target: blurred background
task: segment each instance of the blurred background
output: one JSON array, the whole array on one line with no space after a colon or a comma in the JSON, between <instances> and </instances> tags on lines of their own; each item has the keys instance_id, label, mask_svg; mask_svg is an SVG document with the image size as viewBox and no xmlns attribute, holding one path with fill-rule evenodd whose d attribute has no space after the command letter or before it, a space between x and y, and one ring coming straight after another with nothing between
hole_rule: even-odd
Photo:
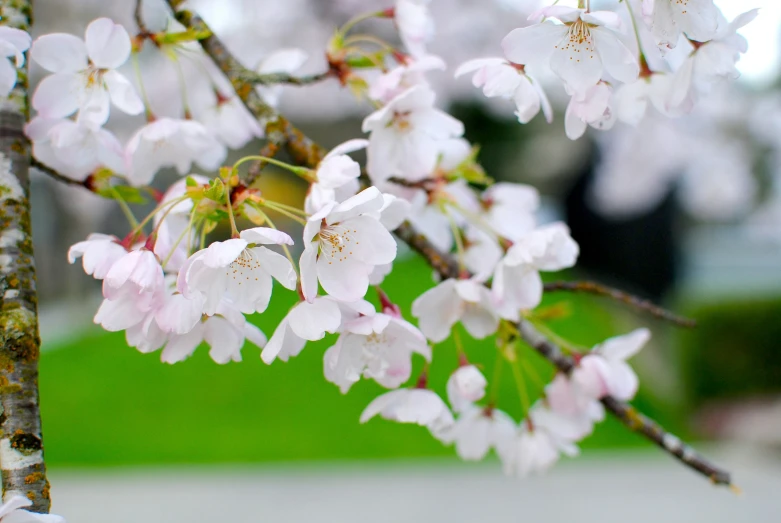
<instances>
[{"instance_id":1,"label":"blurred background","mask_svg":"<svg viewBox=\"0 0 781 523\"><path fill-rule=\"evenodd\" d=\"M549 295L542 306L565 313L549 325L561 336L585 346L644 325L654 330L653 342L632 361L643 383L635 405L679 435L700 442L716 461L734 472L742 497L714 488L609 418L583 444L583 457L558 464L547 476L520 481L505 478L494 456L479 465L462 463L422 428L376 420L359 426L358 414L382 389L364 380L343 395L322 376L322 353L334 340L312 343L291 362L263 365L254 347L244 347L244 362L218 367L203 350L174 367L126 346L123 335L105 333L90 321L100 301L100 284L65 263L67 248L93 231L125 235L125 220L115 204L38 176L33 179L34 229L44 346L40 380L47 461L53 485L54 510L75 522L111 522L214 521L449 521L487 520L590 521L777 521L781 478L781 104L779 88L781 5L772 0L717 0L728 19L752 7L763 7L760 17L745 30L750 50L738 65L743 74L738 83L715 91L692 115L674 121L651 117L637 129L623 125L572 143L565 138L562 120L564 92L548 90L559 112L552 126L538 120L521 127L503 101L486 101L467 79L453 80L451 70L467 59L501 55L499 41L537 6L533 0L435 0L432 4L438 35L430 50L447 60L449 72L431 74L440 104L465 123L467 139L481 146L481 160L490 177L535 185L545 197L540 220L566 219L583 250L577 270L557 277L598 280L636 293L698 320L699 327L685 332L595 297ZM334 28L356 13L389 6L381 0L199 0L190 2L249 68L277 49L297 46L310 54L303 73L324 69L323 47ZM360 135L360 120L370 111L331 81L317 86L284 90L281 111L326 148ZM34 36L56 31L81 35L90 20L109 15L134 33L133 2L36 0ZM431 271L415 256L404 252L385 286L407 314L412 299L432 285ZM287 176L266 176L261 189L279 201L300 205L306 187ZM453 346L438 344L430 381L439 392L457 363ZM164 60L145 49L145 75L177 90L175 73ZM268 311L255 319L269 336L295 297L277 292ZM490 376L494 354L493 343L469 341L467 353ZM504 378L500 407L519 418L521 411L510 375ZM112 129L125 140L142 120L112 116ZM152 26L164 11L162 2L148 0L143 8ZM393 39L388 22L366 27ZM159 116L181 112L160 102L155 109ZM543 378L553 371L529 354ZM175 172L159 175L161 188L176 178ZM257 153L258 141L231 158Z\"/></svg>"}]
</instances>

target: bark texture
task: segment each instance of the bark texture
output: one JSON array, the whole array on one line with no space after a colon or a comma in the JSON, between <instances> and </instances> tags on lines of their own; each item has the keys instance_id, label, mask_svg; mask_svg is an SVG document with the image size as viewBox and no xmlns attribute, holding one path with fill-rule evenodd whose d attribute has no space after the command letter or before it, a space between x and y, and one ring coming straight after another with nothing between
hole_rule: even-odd
<instances>
[{"instance_id":1,"label":"bark texture","mask_svg":"<svg viewBox=\"0 0 781 523\"><path fill-rule=\"evenodd\" d=\"M26 64L18 73L18 83L8 100L0 104L0 408L0 470L4 500L18 494L28 498L34 503L30 510L47 513L50 507L49 483L46 478L39 407L38 372L40 341L38 326L36 281L31 228L29 190L30 144L22 131L29 113L27 71ZM0 5L0 23L23 30L29 30L32 8L30 0L1 0Z\"/></svg>"}]
</instances>

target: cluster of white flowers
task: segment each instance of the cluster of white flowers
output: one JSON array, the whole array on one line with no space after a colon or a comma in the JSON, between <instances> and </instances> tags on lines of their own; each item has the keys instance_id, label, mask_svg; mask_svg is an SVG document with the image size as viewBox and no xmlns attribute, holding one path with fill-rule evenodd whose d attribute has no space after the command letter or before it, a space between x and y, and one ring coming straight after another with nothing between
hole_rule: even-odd
<instances>
[{"instance_id":1,"label":"cluster of white flowers","mask_svg":"<svg viewBox=\"0 0 781 523\"><path fill-rule=\"evenodd\" d=\"M324 355L324 376L344 393L364 377L390 390L367 405L360 421L376 417L423 425L465 459L480 459L495 448L509 474L523 475L548 468L562 454L575 455L578 443L603 416L600 398L632 399L638 379L625 360L637 352L650 336L644 328L574 356L578 364L570 375L558 374L519 422L498 409L493 396L482 406L487 381L465 355L447 383L448 404L428 386L426 370L410 388L414 353L431 362L431 344L443 342L462 326L475 340L497 335L498 360L518 364L517 335L508 335L542 302L542 273L574 267L580 250L564 222L538 224L539 194L530 186L490 180L476 161L477 149L463 138L464 124L438 108L427 74L447 67L442 59L426 51L434 29L425 0L398 0L394 8L368 16L393 19L406 49L402 51L371 35L348 35L361 16L337 30L327 49L333 75L375 109L362 121L367 138L353 139L335 147L311 170L263 157L248 157L222 168L228 148L239 148L264 131L186 31L131 37L123 27L104 17L89 24L84 41L72 35L50 34L31 42L31 59L50 72L31 97L37 114L27 127L37 160L77 180L100 178L99 192L126 205L123 194L139 194L163 166L187 173L194 163L220 172L214 179L191 175L174 183L140 224L128 209L131 231L123 238L97 233L70 247L69 262L81 259L86 273L101 281L104 299L94 320L108 331L125 331L128 344L145 353L160 350L164 363L182 362L205 342L217 364L240 361L245 340L261 348L260 358L267 364L299 355L308 342L338 335ZM541 111L550 122L552 109L537 80L526 71L542 62L558 75L571 98L566 117L567 135L576 139L590 126L605 129L617 119L637 123L649 102L666 115L687 109L714 81L734 75L734 63L744 49L736 31L756 14L752 11L727 25L711 1L645 0L642 5L624 2L637 38L633 45L622 32L627 25L619 14L553 5L532 14L533 25L512 31L503 41L506 58L481 59L462 65L455 74L474 73L473 81L487 96L511 99L523 124ZM148 37L179 67L184 57L196 56L212 96L204 108L183 100L184 118L155 117L147 99L157 84L139 81L140 93L118 70ZM411 304L417 327L405 319L380 287L398 255L395 231L407 219L441 252L457 260L459 271L424 292ZM254 185L245 186L237 168L251 159L274 163L310 182L306 200L297 207L269 200ZM268 338L245 317L268 309L275 281L300 298ZM148 116L125 146L105 127L112 105L124 113ZM688 48L689 54L674 73L650 68L651 53L639 42L654 41L653 50ZM291 72L305 59L300 51L286 50L260 64L259 73ZM304 226L298 261L288 249L297 243L273 224L267 213L278 213ZM19 65L29 43L21 34L0 32L0 40ZM368 188L361 188L361 165L348 155L366 149ZM230 222L231 238L212 242L207 235L224 222ZM265 86L258 93L272 105L280 93ZM365 299L372 285L378 290L379 308ZM0 70L0 85L13 85L10 71ZM240 219L256 225L239 231Z\"/></svg>"}]
</instances>

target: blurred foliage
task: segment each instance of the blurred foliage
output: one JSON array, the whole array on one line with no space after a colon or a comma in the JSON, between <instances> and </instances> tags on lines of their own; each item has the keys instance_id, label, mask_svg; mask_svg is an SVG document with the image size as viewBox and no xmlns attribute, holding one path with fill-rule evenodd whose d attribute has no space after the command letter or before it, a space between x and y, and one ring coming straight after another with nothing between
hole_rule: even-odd
<instances>
[{"instance_id":1,"label":"blurred foliage","mask_svg":"<svg viewBox=\"0 0 781 523\"><path fill-rule=\"evenodd\" d=\"M697 406L710 399L731 398L781 392L781 351L778 344L781 339L781 299L756 300L731 301L688 306L688 315L698 319L698 328L682 333L680 354L682 370L691 395L690 401Z\"/></svg>"},{"instance_id":2,"label":"blurred foliage","mask_svg":"<svg viewBox=\"0 0 781 523\"><path fill-rule=\"evenodd\" d=\"M343 397L336 386L323 380L322 353L337 337L308 345L300 355L286 363L278 361L268 367L260 361L257 349L248 345L243 351L244 361L221 366L212 362L203 346L187 361L171 366L161 363L156 354L146 355L126 346L123 334L106 334L96 328L80 340L43 353L40 379L47 462L53 465L98 466L179 463L254 462L414 457L419 456L454 456L454 451L441 445L423 428L376 419L363 426L357 422L362 409L384 390L372 381L360 381ZM579 345L589 346L615 334L610 312L597 297L560 294L546 298L543 308L565 300L572 315L551 320L548 325L562 336ZM400 260L382 288L401 305L407 318L413 298L433 284L431 271L418 257ZM583 447L648 446L646 442L611 419L597 426L595 435L584 441ZM450 341L435 346L436 356L430 370L429 385L443 394L447 378L457 365L456 351ZM461 337L470 359L492 379L496 352L492 340L474 341L463 332ZM253 318L269 334L296 299L295 293L277 291L267 312ZM497 406L519 419L522 413L518 392L508 365L504 364ZM680 432L682 418L641 392L636 404ZM552 367L528 347L522 350L542 381L553 375ZM538 396L537 380L528 372L527 386ZM423 363L418 357L411 381L417 378Z\"/></svg>"}]
</instances>

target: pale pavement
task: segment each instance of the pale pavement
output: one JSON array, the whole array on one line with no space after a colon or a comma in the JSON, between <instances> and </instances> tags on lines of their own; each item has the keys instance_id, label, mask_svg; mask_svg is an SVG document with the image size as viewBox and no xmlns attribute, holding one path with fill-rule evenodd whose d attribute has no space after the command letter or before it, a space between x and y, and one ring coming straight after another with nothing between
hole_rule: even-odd
<instances>
[{"instance_id":1,"label":"pale pavement","mask_svg":"<svg viewBox=\"0 0 781 523\"><path fill-rule=\"evenodd\" d=\"M182 467L167 469L72 471L52 471L54 509L71 523L185 523L315 522L320 523L479 522L502 523L506 522L693 523L781 523L781 454L723 447L709 450L719 463L730 466L744 494L738 496L725 489L715 487L665 456L651 451L625 454L589 453L584 457L558 466L546 476L520 481L504 478L495 462L475 465L432 461L423 462L233 467Z\"/></svg>"}]
</instances>

